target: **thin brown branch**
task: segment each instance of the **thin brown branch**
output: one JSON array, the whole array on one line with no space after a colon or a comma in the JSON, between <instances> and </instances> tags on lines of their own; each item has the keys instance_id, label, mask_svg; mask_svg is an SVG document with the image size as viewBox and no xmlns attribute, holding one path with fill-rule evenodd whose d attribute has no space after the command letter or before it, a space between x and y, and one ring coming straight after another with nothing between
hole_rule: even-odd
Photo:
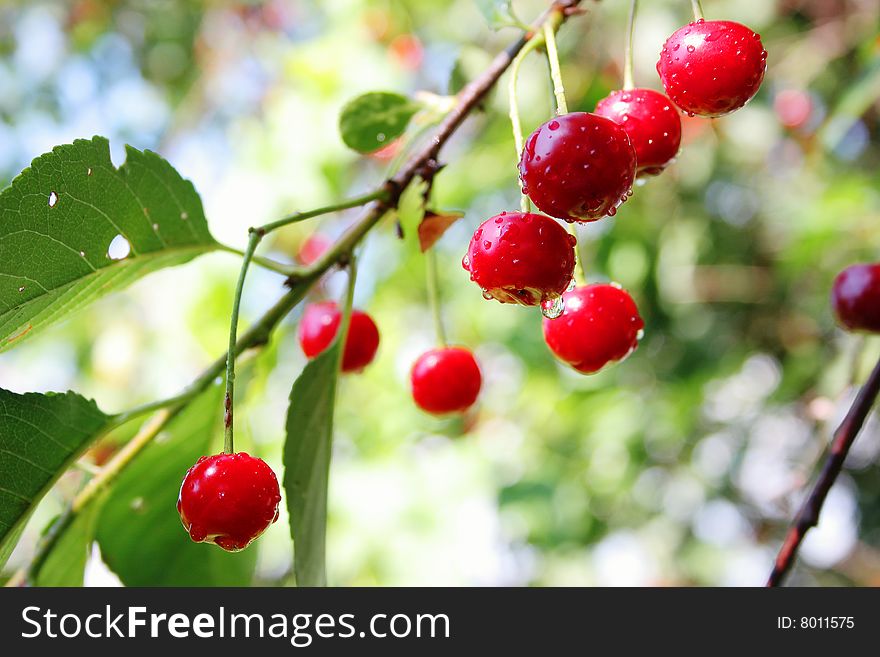
<instances>
[{"instance_id":1,"label":"thin brown branch","mask_svg":"<svg viewBox=\"0 0 880 657\"><path fill-rule=\"evenodd\" d=\"M878 361L868 379L859 392L843 421L835 432L823 467L810 493L800 509L787 533L779 552L773 569L766 584L767 588L779 586L795 562L799 548L807 532L817 525L824 502L840 472L851 447L863 425L880 392L880 361Z\"/></svg>"}]
</instances>

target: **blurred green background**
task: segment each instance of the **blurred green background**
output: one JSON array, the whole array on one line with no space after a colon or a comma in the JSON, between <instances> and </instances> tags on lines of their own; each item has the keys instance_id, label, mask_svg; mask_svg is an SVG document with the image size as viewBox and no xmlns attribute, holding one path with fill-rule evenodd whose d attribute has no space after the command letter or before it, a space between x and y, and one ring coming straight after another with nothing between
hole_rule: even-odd
<instances>
[{"instance_id":1,"label":"blurred green background","mask_svg":"<svg viewBox=\"0 0 880 657\"><path fill-rule=\"evenodd\" d=\"M615 217L581 228L580 237L589 279L618 281L634 295L646 323L646 337L631 359L588 378L557 364L542 341L539 312L485 301L459 264L470 234L485 217L518 206L514 150L504 93L495 93L442 152L446 167L436 181L437 204L466 214L438 243L445 314L451 340L475 348L486 378L478 407L460 420L437 420L420 413L408 398L407 373L416 356L434 342L421 257L402 248L387 220L366 239L355 302L375 316L383 336L377 360L361 375L342 380L331 478L328 558L331 585L759 585L765 580L781 538L833 430L880 351L880 341L845 334L835 327L827 300L836 272L852 262L877 259L880 242L880 110L880 5L874 0L703 0L706 17L741 21L762 34L770 66L761 91L745 109L720 120L686 119L682 153L667 172L639 187ZM335 129L340 108L353 95L375 89L446 94L453 70L470 78L516 35L513 30L490 31L472 0L197 2L162 0L35 2L0 6L0 177L5 185L34 157L74 138L107 135L119 165L125 143L158 151L197 186L217 239L243 248L247 227L370 189L386 175L388 152L363 158L345 149ZM0 387L17 391L78 390L110 413L177 392L224 350L238 259L217 253L177 269L155 274L0 357ZM880 428L873 416L860 438L790 581L800 585L880 585ZM279 472L287 394L304 361L295 338L297 311L249 366L240 395L238 448L261 455ZM564 26L559 39L570 109L587 110L620 83L627 1L603 0ZM691 17L685 0L642 0L635 37L636 84L660 88L654 66L664 38ZM256 544L255 584L284 583L291 568L286 514ZM523 65L520 103L527 132L553 111L545 63L535 55ZM6 571L26 564L43 527L79 487L83 474L74 470L62 479L33 518ZM315 226L332 237L341 233L355 215L344 213L280 231L263 252L288 263ZM281 276L254 268L245 291L243 321L253 319L283 293ZM85 584L110 584L117 580L93 550ZM517 13L528 21L545 7L543 0L516 0ZM345 277L335 273L317 294L340 295ZM86 459L100 462L110 448L99 446Z\"/></svg>"}]
</instances>

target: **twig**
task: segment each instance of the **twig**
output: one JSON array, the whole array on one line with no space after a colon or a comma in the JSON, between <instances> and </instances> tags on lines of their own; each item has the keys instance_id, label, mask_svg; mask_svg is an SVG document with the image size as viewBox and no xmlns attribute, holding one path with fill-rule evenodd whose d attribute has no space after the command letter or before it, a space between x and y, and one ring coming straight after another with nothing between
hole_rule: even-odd
<instances>
[{"instance_id":1,"label":"twig","mask_svg":"<svg viewBox=\"0 0 880 657\"><path fill-rule=\"evenodd\" d=\"M835 432L825 463L814 486L788 531L782 546L779 551L774 567L766 583L767 588L779 586L793 565L800 546L807 532L817 525L822 507L829 492L841 471L842 467L852 445L863 425L880 391L880 361L878 361L868 379L859 392L843 421Z\"/></svg>"}]
</instances>

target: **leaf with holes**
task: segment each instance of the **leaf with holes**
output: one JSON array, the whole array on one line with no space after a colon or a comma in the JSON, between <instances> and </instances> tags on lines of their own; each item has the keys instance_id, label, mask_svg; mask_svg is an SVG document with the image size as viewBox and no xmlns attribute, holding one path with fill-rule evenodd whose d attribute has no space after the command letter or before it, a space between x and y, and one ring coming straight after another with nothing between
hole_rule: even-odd
<instances>
[{"instance_id":1,"label":"leaf with holes","mask_svg":"<svg viewBox=\"0 0 880 657\"><path fill-rule=\"evenodd\" d=\"M110 160L109 142L101 136L57 147L36 159L0 195L0 351L8 349L45 327L106 294L160 268L181 264L218 246L208 229L200 198L191 183L180 176L173 167L155 153L126 147L126 162L117 170Z\"/></svg>"},{"instance_id":2,"label":"leaf with holes","mask_svg":"<svg viewBox=\"0 0 880 657\"><path fill-rule=\"evenodd\" d=\"M378 150L404 133L411 118L420 108L419 104L402 95L388 92L370 92L357 97L347 103L341 113L339 127L343 142L349 147L361 153L368 153Z\"/></svg>"},{"instance_id":3,"label":"leaf with holes","mask_svg":"<svg viewBox=\"0 0 880 657\"><path fill-rule=\"evenodd\" d=\"M34 508L59 477L93 440L96 436L110 428L113 419L100 411L95 403L71 392L63 394L13 393L0 388L0 567L4 563Z\"/></svg>"},{"instance_id":4,"label":"leaf with holes","mask_svg":"<svg viewBox=\"0 0 880 657\"><path fill-rule=\"evenodd\" d=\"M247 586L251 583L257 551L253 548L235 553L228 553L212 545L193 543L182 524L176 506L180 485L187 470L200 457L212 454L216 440L222 437L222 414L218 413L224 393L224 385L215 385L172 419L162 432L130 463L113 484L98 518L97 539L105 562L127 586Z\"/></svg>"}]
</instances>

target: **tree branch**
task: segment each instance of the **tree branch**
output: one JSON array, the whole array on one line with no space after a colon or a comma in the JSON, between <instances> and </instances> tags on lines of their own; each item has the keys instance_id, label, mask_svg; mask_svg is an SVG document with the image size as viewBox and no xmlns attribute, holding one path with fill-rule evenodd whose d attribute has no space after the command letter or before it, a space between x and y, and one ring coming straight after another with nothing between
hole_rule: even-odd
<instances>
[{"instance_id":1,"label":"tree branch","mask_svg":"<svg viewBox=\"0 0 880 657\"><path fill-rule=\"evenodd\" d=\"M798 513L787 533L779 552L773 569L766 584L767 588L779 586L793 565L800 546L807 532L817 525L824 502L840 472L851 447L863 425L880 391L880 361L878 361L868 379L859 392L842 423L835 431L825 463L813 488Z\"/></svg>"}]
</instances>

